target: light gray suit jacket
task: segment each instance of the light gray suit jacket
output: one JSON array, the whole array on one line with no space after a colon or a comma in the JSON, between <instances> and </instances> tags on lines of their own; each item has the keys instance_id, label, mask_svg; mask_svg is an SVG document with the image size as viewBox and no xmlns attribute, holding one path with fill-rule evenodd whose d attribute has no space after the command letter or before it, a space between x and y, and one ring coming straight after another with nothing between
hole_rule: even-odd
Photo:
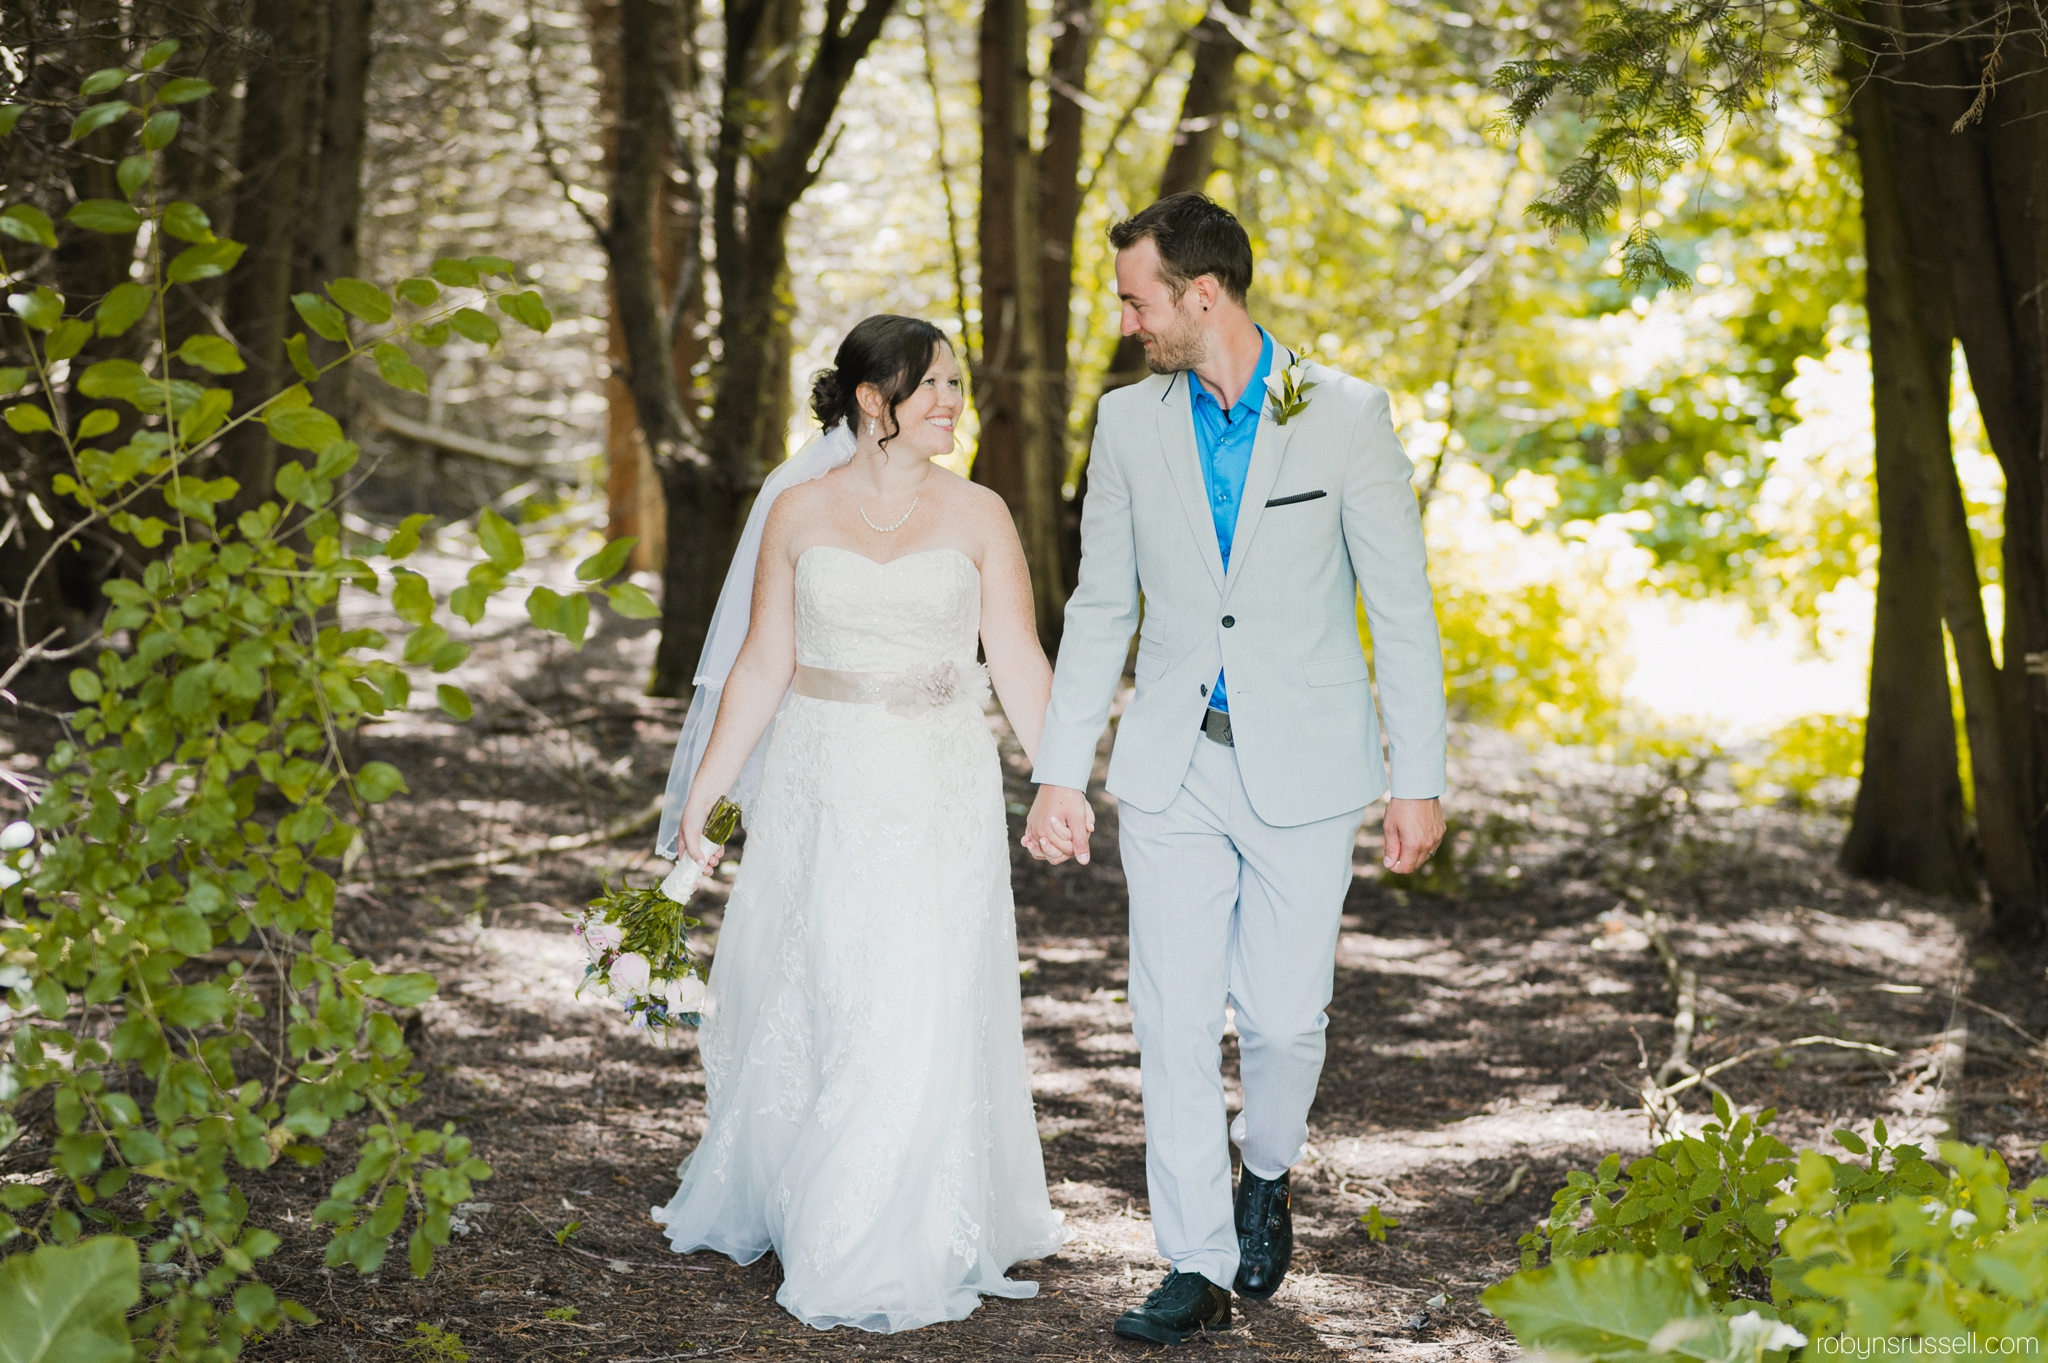
<instances>
[{"instance_id":1,"label":"light gray suit jacket","mask_svg":"<svg viewBox=\"0 0 2048 1363\"><path fill-rule=\"evenodd\" d=\"M1282 427L1262 414L1225 573L1201 472L1186 374L1155 375L1103 398L1088 470L1079 583L1069 600L1049 710L1033 776L1038 783L1085 789L1143 601L1135 694L1120 722L1106 784L1112 794L1150 813L1167 808L1184 779L1217 673L1225 670L1237 761L1254 810L1266 824L1290 827L1358 810L1383 795L1430 799L1445 789L1445 707L1441 653L1411 465L1395 434L1384 389L1313 364L1308 406ZM1361 594L1371 634L1380 700L1392 749L1389 778L1355 608Z\"/></svg>"}]
</instances>

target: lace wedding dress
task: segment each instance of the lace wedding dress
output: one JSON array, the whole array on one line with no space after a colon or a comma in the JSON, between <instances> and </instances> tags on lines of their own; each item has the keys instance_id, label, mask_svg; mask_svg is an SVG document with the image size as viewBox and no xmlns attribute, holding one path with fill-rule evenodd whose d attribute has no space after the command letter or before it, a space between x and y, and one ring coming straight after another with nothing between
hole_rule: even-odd
<instances>
[{"instance_id":1,"label":"lace wedding dress","mask_svg":"<svg viewBox=\"0 0 2048 1363\"><path fill-rule=\"evenodd\" d=\"M775 732L714 958L699 1045L707 1083L707 1127L668 1206L653 1210L676 1251L713 1248L745 1264L774 1248L786 1275L776 1300L805 1323L893 1332L969 1315L982 1295L1033 1297L1037 1284L1004 1277L1011 1264L1052 1254L1066 1237L1049 1203L1024 1058L1004 803L996 748L981 711L989 685L975 658L982 595L977 567L963 553L941 548L882 563L825 545L802 553L794 579L799 670L793 696Z\"/></svg>"}]
</instances>

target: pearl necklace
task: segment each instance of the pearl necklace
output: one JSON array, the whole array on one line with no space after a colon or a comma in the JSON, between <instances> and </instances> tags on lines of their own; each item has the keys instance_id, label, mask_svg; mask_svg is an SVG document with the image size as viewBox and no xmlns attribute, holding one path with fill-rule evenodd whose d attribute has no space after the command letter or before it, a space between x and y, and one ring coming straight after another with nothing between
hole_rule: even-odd
<instances>
[{"instance_id":1,"label":"pearl necklace","mask_svg":"<svg viewBox=\"0 0 2048 1363\"><path fill-rule=\"evenodd\" d=\"M885 526L875 524L865 513L864 505L857 506L860 516L870 529L880 533L893 533L901 528L914 512L922 495L918 494L904 514L895 522Z\"/></svg>"}]
</instances>

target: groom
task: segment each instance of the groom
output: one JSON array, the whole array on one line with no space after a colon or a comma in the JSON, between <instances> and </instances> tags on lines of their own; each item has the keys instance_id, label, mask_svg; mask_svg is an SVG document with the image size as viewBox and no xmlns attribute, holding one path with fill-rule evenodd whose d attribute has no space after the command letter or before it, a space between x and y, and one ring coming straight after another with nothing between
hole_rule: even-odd
<instances>
[{"instance_id":1,"label":"groom","mask_svg":"<svg viewBox=\"0 0 2048 1363\"><path fill-rule=\"evenodd\" d=\"M1301 1155L1321 1066L1340 917L1365 808L1386 793L1385 865L1412 872L1433 852L1444 832L1445 718L1440 651L1411 466L1395 436L1384 390L1314 364L1287 382L1294 359L1245 310L1254 265L1247 234L1232 214L1198 193L1161 200L1112 230L1123 332L1142 340L1152 377L1103 396L1088 473L1080 580L1069 601L1023 845L1036 857L1087 862L1094 819L1084 791L1135 629L1137 691L1121 719L1106 786L1119 800L1121 854L1129 890L1130 996L1141 1055L1149 1197L1157 1244L1172 1268L1161 1287L1116 1322L1118 1335L1170 1344L1230 1324L1231 1290L1261 1300L1277 1291L1292 1254L1288 1169ZM1226 1005L1235 1008L1245 1107L1228 1129L1243 1158L1233 1206L1220 1052ZM1390 780L1354 606L1362 591L1391 756Z\"/></svg>"}]
</instances>

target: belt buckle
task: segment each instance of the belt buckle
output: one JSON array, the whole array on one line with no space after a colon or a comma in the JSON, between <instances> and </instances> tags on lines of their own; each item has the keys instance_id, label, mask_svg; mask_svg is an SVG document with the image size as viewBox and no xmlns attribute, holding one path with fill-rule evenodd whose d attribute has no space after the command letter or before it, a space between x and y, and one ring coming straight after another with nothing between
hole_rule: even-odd
<instances>
[{"instance_id":1,"label":"belt buckle","mask_svg":"<svg viewBox=\"0 0 2048 1363\"><path fill-rule=\"evenodd\" d=\"M1224 746L1235 747L1229 712L1211 708L1205 711L1201 727L1204 734L1207 738Z\"/></svg>"}]
</instances>

